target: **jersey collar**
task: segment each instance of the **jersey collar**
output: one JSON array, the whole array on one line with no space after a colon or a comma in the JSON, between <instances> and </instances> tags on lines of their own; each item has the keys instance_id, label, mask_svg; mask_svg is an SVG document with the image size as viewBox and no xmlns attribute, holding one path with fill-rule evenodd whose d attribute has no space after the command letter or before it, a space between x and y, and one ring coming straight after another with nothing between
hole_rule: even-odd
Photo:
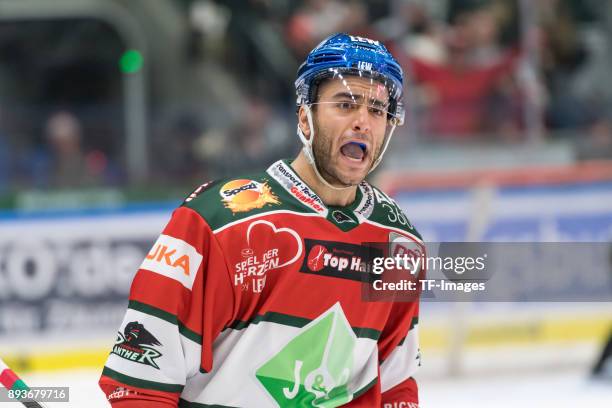
<instances>
[{"instance_id":1,"label":"jersey collar","mask_svg":"<svg viewBox=\"0 0 612 408\"><path fill-rule=\"evenodd\" d=\"M267 169L267 173L273 178L292 196L297 200L323 217L327 218L330 210L321 199L294 171L287 160L279 160L273 164ZM357 205L354 203L344 208L354 213L358 218L360 223L371 216L374 206L374 194L373 189L367 182L363 181L358 186L358 193L355 201Z\"/></svg>"}]
</instances>

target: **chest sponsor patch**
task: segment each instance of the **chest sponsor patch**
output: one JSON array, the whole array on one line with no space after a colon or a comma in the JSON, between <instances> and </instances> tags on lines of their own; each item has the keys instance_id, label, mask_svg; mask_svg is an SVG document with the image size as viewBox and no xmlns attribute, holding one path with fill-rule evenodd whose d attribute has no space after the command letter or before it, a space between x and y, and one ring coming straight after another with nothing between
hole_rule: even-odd
<instances>
[{"instance_id":1,"label":"chest sponsor patch","mask_svg":"<svg viewBox=\"0 0 612 408\"><path fill-rule=\"evenodd\" d=\"M381 256L383 252L381 248L372 247L339 242L307 239L305 239L305 256L299 272L301 272L366 282L372 278L370 272L373 258Z\"/></svg>"},{"instance_id":2,"label":"chest sponsor patch","mask_svg":"<svg viewBox=\"0 0 612 408\"><path fill-rule=\"evenodd\" d=\"M202 262L202 257L193 246L182 240L167 235L161 234L139 268L166 276L179 282L188 289L191 290L195 279L196 274Z\"/></svg>"},{"instance_id":3,"label":"chest sponsor patch","mask_svg":"<svg viewBox=\"0 0 612 408\"><path fill-rule=\"evenodd\" d=\"M366 182L364 181L359 184L359 187L362 193L362 199L359 205L354 212L359 217L364 219L368 219L371 215L373 211L374 207L374 195L372 187Z\"/></svg>"},{"instance_id":4,"label":"chest sponsor patch","mask_svg":"<svg viewBox=\"0 0 612 408\"><path fill-rule=\"evenodd\" d=\"M240 259L234 262L234 286L241 286L243 290L259 294L264 288L268 272L285 267L297 261L303 253L303 246L302 241L297 232L290 228L278 227L272 222L264 220L258 220L253 222L248 226L243 246L240 250Z\"/></svg>"},{"instance_id":5,"label":"chest sponsor patch","mask_svg":"<svg viewBox=\"0 0 612 408\"><path fill-rule=\"evenodd\" d=\"M318 195L307 186L295 173L295 172L281 160L271 166L267 171L268 173L295 198L300 202L323 216L327 216L328 210Z\"/></svg>"},{"instance_id":6,"label":"chest sponsor patch","mask_svg":"<svg viewBox=\"0 0 612 408\"><path fill-rule=\"evenodd\" d=\"M268 204L275 205L280 204L278 197L272 191L266 182L262 183L253 180L245 179L239 179L230 181L223 185L220 190L220 194L226 208L230 209L233 213L250 211L256 209L262 208Z\"/></svg>"},{"instance_id":7,"label":"chest sponsor patch","mask_svg":"<svg viewBox=\"0 0 612 408\"><path fill-rule=\"evenodd\" d=\"M336 303L333 307L304 327L300 331L290 342L256 371L256 377L267 391L281 407L322 407L329 408L341 406L352 400L354 391L351 387L354 370L354 354L356 343L356 337L339 303Z\"/></svg>"},{"instance_id":8,"label":"chest sponsor patch","mask_svg":"<svg viewBox=\"0 0 612 408\"><path fill-rule=\"evenodd\" d=\"M406 257L413 260L411 263L418 266L418 269L425 269L425 246L406 236L395 232L389 232L389 252L390 256L395 257L399 256L402 257Z\"/></svg>"}]
</instances>

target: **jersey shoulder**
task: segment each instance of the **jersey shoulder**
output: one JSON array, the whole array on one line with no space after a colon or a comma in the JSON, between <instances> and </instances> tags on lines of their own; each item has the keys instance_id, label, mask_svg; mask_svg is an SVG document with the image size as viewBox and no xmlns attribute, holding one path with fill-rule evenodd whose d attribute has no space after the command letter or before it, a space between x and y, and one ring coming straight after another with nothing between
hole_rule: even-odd
<instances>
[{"instance_id":1,"label":"jersey shoulder","mask_svg":"<svg viewBox=\"0 0 612 408\"><path fill-rule=\"evenodd\" d=\"M409 219L399 206L396 201L381 190L376 187L369 185L372 191L374 198L374 204L370 215L368 219L384 226L402 230L416 237L422 241L422 237L413 225Z\"/></svg>"},{"instance_id":2,"label":"jersey shoulder","mask_svg":"<svg viewBox=\"0 0 612 408\"><path fill-rule=\"evenodd\" d=\"M211 181L203 184L197 188L186 198L181 206L191 208L202 216L213 230L227 224L253 215L276 210L282 210L286 205L282 197L282 192L277 183L273 182L266 172L259 173Z\"/></svg>"}]
</instances>

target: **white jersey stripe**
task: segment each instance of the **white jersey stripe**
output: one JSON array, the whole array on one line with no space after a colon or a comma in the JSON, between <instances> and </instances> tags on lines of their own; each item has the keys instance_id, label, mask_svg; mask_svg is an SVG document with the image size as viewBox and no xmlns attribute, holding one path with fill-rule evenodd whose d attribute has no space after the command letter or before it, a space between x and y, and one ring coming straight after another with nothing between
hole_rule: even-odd
<instances>
[{"instance_id":1,"label":"white jersey stripe","mask_svg":"<svg viewBox=\"0 0 612 408\"><path fill-rule=\"evenodd\" d=\"M251 216L240 219L224 225L214 230L213 229L213 234L217 234L222 231L226 229L244 222L247 222L255 219L261 217L278 214L291 214L299 216L308 217L323 217L317 213L306 213L288 210L274 210L271 211L255 214Z\"/></svg>"},{"instance_id":2,"label":"white jersey stripe","mask_svg":"<svg viewBox=\"0 0 612 408\"><path fill-rule=\"evenodd\" d=\"M420 359L418 345L418 323L409 331L407 336L402 344L394 349L389 356L383 363L380 368L381 386L382 393L399 384L415 374L420 364Z\"/></svg>"}]
</instances>

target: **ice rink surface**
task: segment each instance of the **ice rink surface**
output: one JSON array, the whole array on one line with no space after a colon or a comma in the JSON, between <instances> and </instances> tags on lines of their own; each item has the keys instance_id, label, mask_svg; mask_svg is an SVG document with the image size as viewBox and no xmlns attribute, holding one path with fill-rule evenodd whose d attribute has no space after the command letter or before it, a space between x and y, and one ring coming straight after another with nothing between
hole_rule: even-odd
<instances>
[{"instance_id":1,"label":"ice rink surface","mask_svg":"<svg viewBox=\"0 0 612 408\"><path fill-rule=\"evenodd\" d=\"M428 378L419 380L421 401L420 406L424 408L459 408L466 407L475 408L479 407L496 408L541 408L545 407L564 408L586 407L591 408L612 408L612 379L609 382L590 380L584 371L572 369L546 373L540 372L521 375L514 374L510 375L504 374L492 376L453 378ZM76 407L99 408L108 406L102 393L97 386L99 371L86 370L24 375L23 379L32 386L70 386L70 403L47 403L48 407ZM22 407L22 405L14 403L2 403L1 407Z\"/></svg>"}]
</instances>

